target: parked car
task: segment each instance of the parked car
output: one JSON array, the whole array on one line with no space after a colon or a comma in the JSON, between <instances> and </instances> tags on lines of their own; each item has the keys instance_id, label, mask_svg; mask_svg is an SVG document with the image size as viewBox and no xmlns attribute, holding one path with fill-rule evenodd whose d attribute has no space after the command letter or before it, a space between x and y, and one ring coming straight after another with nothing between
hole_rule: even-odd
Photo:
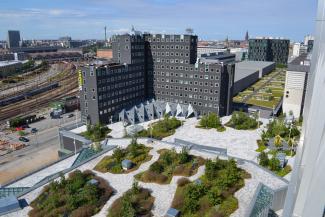
<instances>
[{"instance_id":1,"label":"parked car","mask_svg":"<svg viewBox=\"0 0 325 217\"><path fill-rule=\"evenodd\" d=\"M36 128L32 128L31 131L31 133L36 133L38 130Z\"/></svg>"},{"instance_id":2,"label":"parked car","mask_svg":"<svg viewBox=\"0 0 325 217\"><path fill-rule=\"evenodd\" d=\"M19 137L19 141L25 142L29 142L29 139L25 137Z\"/></svg>"},{"instance_id":3,"label":"parked car","mask_svg":"<svg viewBox=\"0 0 325 217\"><path fill-rule=\"evenodd\" d=\"M70 114L69 113L68 118L70 118L74 117L74 114Z\"/></svg>"}]
</instances>

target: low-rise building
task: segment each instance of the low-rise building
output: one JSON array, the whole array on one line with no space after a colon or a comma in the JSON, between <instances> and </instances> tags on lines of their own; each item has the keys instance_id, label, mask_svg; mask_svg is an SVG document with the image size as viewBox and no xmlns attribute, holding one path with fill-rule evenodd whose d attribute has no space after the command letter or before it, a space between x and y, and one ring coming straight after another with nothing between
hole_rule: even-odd
<instances>
[{"instance_id":1,"label":"low-rise building","mask_svg":"<svg viewBox=\"0 0 325 217\"><path fill-rule=\"evenodd\" d=\"M306 54L303 54L298 57L294 59L291 63L288 64L288 68L286 74L285 88L284 92L283 107L283 112L288 114L292 113L295 118L299 118L302 114L307 83L309 70L310 70L310 55Z\"/></svg>"},{"instance_id":2,"label":"low-rise building","mask_svg":"<svg viewBox=\"0 0 325 217\"><path fill-rule=\"evenodd\" d=\"M247 88L256 82L265 75L271 72L275 69L276 66L274 62L254 61L245 61L237 63L236 62L235 71L234 87L233 94L235 95Z\"/></svg>"}]
</instances>

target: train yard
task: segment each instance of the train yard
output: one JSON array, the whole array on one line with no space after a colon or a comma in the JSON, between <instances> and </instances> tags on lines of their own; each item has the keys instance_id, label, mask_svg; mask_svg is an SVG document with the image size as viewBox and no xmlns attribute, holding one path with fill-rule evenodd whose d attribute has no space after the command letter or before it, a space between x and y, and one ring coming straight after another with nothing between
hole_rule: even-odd
<instances>
[{"instance_id":1,"label":"train yard","mask_svg":"<svg viewBox=\"0 0 325 217\"><path fill-rule=\"evenodd\" d=\"M66 69L62 72L47 80L40 85L29 87L28 89L23 92L19 91L16 95L0 99L0 121L4 121L14 117L29 114L42 108L48 106L50 102L60 99L64 97L76 95L78 91L78 87L76 71L74 66L68 65Z\"/></svg>"}]
</instances>

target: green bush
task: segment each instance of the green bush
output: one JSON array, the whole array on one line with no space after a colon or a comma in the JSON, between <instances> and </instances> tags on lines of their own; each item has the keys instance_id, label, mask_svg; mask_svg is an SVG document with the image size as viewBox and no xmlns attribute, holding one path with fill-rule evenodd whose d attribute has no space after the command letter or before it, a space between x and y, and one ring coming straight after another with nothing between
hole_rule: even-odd
<instances>
[{"instance_id":1,"label":"green bush","mask_svg":"<svg viewBox=\"0 0 325 217\"><path fill-rule=\"evenodd\" d=\"M215 161L207 160L205 164L206 168L205 173L200 179L202 183L197 183L195 182L191 183L186 179L179 182L171 207L181 210L182 216L230 216L238 207L237 199L232 195L244 185L244 178L249 178L249 174L239 168L234 160L221 160L217 158Z\"/></svg>"},{"instance_id":2,"label":"green bush","mask_svg":"<svg viewBox=\"0 0 325 217\"><path fill-rule=\"evenodd\" d=\"M156 182L160 184L168 184L173 176L173 175L182 176L191 176L196 173L198 168L205 163L205 159L191 155L189 155L187 150L183 149L181 153L178 153L174 150L169 150L163 149L158 151L160 155L159 159L151 165L148 170L142 173L135 176L135 178L143 182Z\"/></svg>"},{"instance_id":3,"label":"green bush","mask_svg":"<svg viewBox=\"0 0 325 217\"><path fill-rule=\"evenodd\" d=\"M151 149L150 147L146 147L146 146L142 144L138 144L136 140L132 140L130 144L126 149L122 149L118 147L114 150L112 156L106 156L96 165L94 169L100 172L110 172L116 174L125 173L136 170L138 168L139 168L142 163L149 161L152 157L149 153ZM134 165L133 168L127 171L124 171L122 167L122 161L126 159L132 161Z\"/></svg>"},{"instance_id":4,"label":"green bush","mask_svg":"<svg viewBox=\"0 0 325 217\"><path fill-rule=\"evenodd\" d=\"M268 154L264 152L261 152L258 157L259 159L259 164L264 167L267 167L269 165L269 161Z\"/></svg>"},{"instance_id":5,"label":"green bush","mask_svg":"<svg viewBox=\"0 0 325 217\"><path fill-rule=\"evenodd\" d=\"M249 117L246 113L238 111L235 112L234 111L230 120L226 125L235 129L242 130L246 130L255 129L258 127L258 123L256 119Z\"/></svg>"},{"instance_id":6,"label":"green bush","mask_svg":"<svg viewBox=\"0 0 325 217\"><path fill-rule=\"evenodd\" d=\"M67 179L62 175L60 181L54 181L47 185L42 192L30 205L33 209L28 213L30 217L42 216L62 216L67 215L76 217L77 216L92 216L100 210L113 193L113 189L108 185L106 181L96 176L90 171L81 172L77 169L75 172L71 173ZM94 185L87 183L91 179L96 179L99 183L98 185Z\"/></svg>"},{"instance_id":7,"label":"green bush","mask_svg":"<svg viewBox=\"0 0 325 217\"><path fill-rule=\"evenodd\" d=\"M81 135L90 140L94 142L99 142L105 139L107 135L107 134L111 132L111 128L110 130L107 126L104 126L98 123L99 124L93 125L87 125L87 131L84 132L79 135Z\"/></svg>"},{"instance_id":8,"label":"green bush","mask_svg":"<svg viewBox=\"0 0 325 217\"><path fill-rule=\"evenodd\" d=\"M169 118L170 117L166 115L163 120L157 121L159 122L153 123L150 127L150 129L141 131L136 134L137 137L150 137L152 136L153 138L161 140L162 138L167 137L174 134L176 129L181 126L181 121L176 119L175 117Z\"/></svg>"},{"instance_id":9,"label":"green bush","mask_svg":"<svg viewBox=\"0 0 325 217\"><path fill-rule=\"evenodd\" d=\"M200 120L199 125L199 127L203 128L207 128L209 129L214 128L221 132L225 130L225 129L222 125L221 121L219 117L216 113L209 113L208 115L204 115Z\"/></svg>"},{"instance_id":10,"label":"green bush","mask_svg":"<svg viewBox=\"0 0 325 217\"><path fill-rule=\"evenodd\" d=\"M134 183L131 189L124 193L122 197L118 198L112 205L109 209L109 212L108 217L125 217L146 216L153 216L151 211L153 206L154 201L154 197L152 197L150 191L146 189L139 187L137 183Z\"/></svg>"}]
</instances>

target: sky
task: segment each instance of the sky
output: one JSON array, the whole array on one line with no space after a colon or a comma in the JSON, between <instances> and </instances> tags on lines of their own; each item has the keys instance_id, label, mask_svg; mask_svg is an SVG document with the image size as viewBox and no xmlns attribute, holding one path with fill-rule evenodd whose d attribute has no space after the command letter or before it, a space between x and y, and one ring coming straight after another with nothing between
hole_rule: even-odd
<instances>
[{"instance_id":1,"label":"sky","mask_svg":"<svg viewBox=\"0 0 325 217\"><path fill-rule=\"evenodd\" d=\"M186 28L190 27L194 29L194 33L204 40L220 40L229 37L229 39L243 39L247 30L251 37L262 36L284 37L296 41L302 41L304 36L313 33L314 29L317 4L317 0L0 0L0 39L6 39L7 30L20 30L21 36L25 39L56 39L62 36L70 36L74 39L104 39L104 27L107 26L108 35L125 33L130 30L132 25L138 30L155 33L165 33L175 34L184 33Z\"/></svg>"}]
</instances>

